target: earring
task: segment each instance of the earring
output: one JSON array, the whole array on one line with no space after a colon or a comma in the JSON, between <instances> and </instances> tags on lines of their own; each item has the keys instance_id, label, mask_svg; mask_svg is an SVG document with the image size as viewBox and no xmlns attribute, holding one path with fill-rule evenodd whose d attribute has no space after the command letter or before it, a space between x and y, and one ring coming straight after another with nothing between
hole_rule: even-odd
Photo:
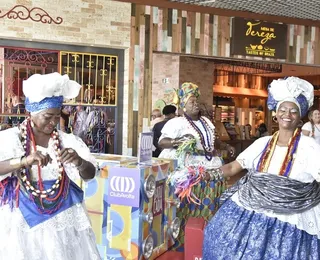
<instances>
[{"instance_id":1,"label":"earring","mask_svg":"<svg viewBox=\"0 0 320 260\"><path fill-rule=\"evenodd\" d=\"M186 112L187 111L186 108L183 108L183 111Z\"/></svg>"},{"instance_id":2,"label":"earring","mask_svg":"<svg viewBox=\"0 0 320 260\"><path fill-rule=\"evenodd\" d=\"M33 129L35 125L33 121L31 121L30 124Z\"/></svg>"},{"instance_id":3,"label":"earring","mask_svg":"<svg viewBox=\"0 0 320 260\"><path fill-rule=\"evenodd\" d=\"M276 116L275 116L273 117L272 118L273 122L278 123Z\"/></svg>"}]
</instances>

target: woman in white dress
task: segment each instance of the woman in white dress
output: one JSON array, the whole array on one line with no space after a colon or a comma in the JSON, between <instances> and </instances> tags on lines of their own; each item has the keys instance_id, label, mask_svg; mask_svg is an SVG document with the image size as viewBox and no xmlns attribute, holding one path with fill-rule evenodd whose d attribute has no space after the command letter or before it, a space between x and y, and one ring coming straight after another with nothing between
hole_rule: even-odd
<instances>
[{"instance_id":1,"label":"woman in white dress","mask_svg":"<svg viewBox=\"0 0 320 260\"><path fill-rule=\"evenodd\" d=\"M309 122L305 123L302 128L302 133L307 136L309 136L315 139L318 144L320 145L320 111L316 109L309 111L308 116Z\"/></svg>"},{"instance_id":2,"label":"woman in white dress","mask_svg":"<svg viewBox=\"0 0 320 260\"><path fill-rule=\"evenodd\" d=\"M26 110L32 114L19 126L0 132L0 192L1 196L0 219L0 259L15 260L85 260L100 259L96 245L93 231L83 203L83 191L73 182L80 178L87 180L92 179L95 175L95 161L85 144L78 137L55 130L60 119L61 107L64 100L74 98L78 95L81 86L74 81L69 80L67 75L62 76L57 73L44 75L35 74L23 82L23 90L26 97Z\"/></svg>"},{"instance_id":3,"label":"woman in white dress","mask_svg":"<svg viewBox=\"0 0 320 260\"><path fill-rule=\"evenodd\" d=\"M300 120L306 114L313 103L314 96L313 87L309 82L295 77L284 79L274 80L269 87L268 106L270 110L275 110L280 130L272 136L259 138L232 162L221 167L216 173L225 177L234 175L247 168L250 172L234 186L225 192L226 200L205 229L203 249L203 260L237 260L241 259L252 260L266 259L271 260L313 260L320 259L320 173L320 146L311 138L301 135Z\"/></svg>"},{"instance_id":4,"label":"woman in white dress","mask_svg":"<svg viewBox=\"0 0 320 260\"><path fill-rule=\"evenodd\" d=\"M227 149L233 157L235 149L215 138L215 127L209 119L200 115L199 101L198 100L200 94L198 86L192 83L186 82L181 85L178 91L179 102L179 106L184 112L183 117L174 118L168 121L163 128L161 132L162 134L159 140L159 146L164 149L158 158L165 158L178 159L178 163L179 169L183 169L190 165L202 165L208 170L220 167L223 164L221 158L217 155L216 148ZM211 218L218 207L219 197L225 188L225 181L207 181L203 180L193 188L192 192L198 200L198 204L191 201L183 200L177 212L177 216L182 220L181 230L176 247L179 247L184 242L184 227L189 217L201 217L208 221ZM184 157L178 157L177 150L188 138L195 139L196 143L196 151L193 151L188 157L186 161Z\"/></svg>"}]
</instances>

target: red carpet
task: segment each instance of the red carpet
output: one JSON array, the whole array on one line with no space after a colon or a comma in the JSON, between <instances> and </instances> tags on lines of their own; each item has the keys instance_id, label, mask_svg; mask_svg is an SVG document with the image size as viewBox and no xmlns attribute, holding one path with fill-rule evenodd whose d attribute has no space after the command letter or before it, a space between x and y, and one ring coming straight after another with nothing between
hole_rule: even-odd
<instances>
[{"instance_id":1,"label":"red carpet","mask_svg":"<svg viewBox=\"0 0 320 260\"><path fill-rule=\"evenodd\" d=\"M169 251L165 253L164 254L157 258L155 259L158 260L184 260L184 253L172 251Z\"/></svg>"}]
</instances>

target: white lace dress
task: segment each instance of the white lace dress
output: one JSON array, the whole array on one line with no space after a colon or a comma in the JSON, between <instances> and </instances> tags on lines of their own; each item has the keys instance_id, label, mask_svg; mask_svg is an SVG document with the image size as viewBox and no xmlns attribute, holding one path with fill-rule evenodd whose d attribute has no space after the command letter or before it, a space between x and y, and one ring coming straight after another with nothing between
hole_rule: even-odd
<instances>
[{"instance_id":1,"label":"white lace dress","mask_svg":"<svg viewBox=\"0 0 320 260\"><path fill-rule=\"evenodd\" d=\"M189 123L186 118L182 117L178 117L170 120L165 124L161 132L162 134L158 142L165 138L169 138L173 139L180 138L185 135L189 134L193 135L196 139L197 143L196 147L199 151L203 151L203 148L201 144L199 135L193 127ZM192 163L200 162L204 163L206 167L211 168L219 168L222 164L221 158L215 155L209 162L204 155L194 155L190 157L189 162ZM215 136L215 128L211 121L205 117L201 117L207 122L209 136L208 137L210 145L214 146ZM177 159L176 149L164 149L159 156L159 158ZM200 121L193 121L195 125L199 128L206 138L206 131ZM182 162L178 161L180 166L188 162Z\"/></svg>"},{"instance_id":2,"label":"white lace dress","mask_svg":"<svg viewBox=\"0 0 320 260\"><path fill-rule=\"evenodd\" d=\"M299 144L293 163L293 164L289 178L291 178L302 182L309 183L315 180L320 182L320 146L316 143L314 139L302 135ZM305 231L311 235L316 235L320 240L320 203L318 205L302 213L290 214L291 215L276 214L271 211L261 210L256 212L262 213L270 217L273 217L296 226L299 229ZM262 152L268 141L270 140L271 136L264 137L257 140L236 158L243 168L248 169L256 169L258 163ZM278 174L283 161L286 155L287 147L283 147L277 146L272 157L268 170L269 173ZM238 193L236 193L232 196L232 200L237 203L240 207L244 207L240 202ZM248 211L253 209L245 207Z\"/></svg>"},{"instance_id":3,"label":"white lace dress","mask_svg":"<svg viewBox=\"0 0 320 260\"><path fill-rule=\"evenodd\" d=\"M96 246L95 237L84 204L78 203L48 220L32 228L29 227L18 208L14 208L12 212L10 208L7 204L0 207L0 260L90 260L101 259ZM21 157L25 153L19 138L20 134L18 128L13 128L0 133L0 161ZM59 131L60 139L62 143L62 147L75 149L82 158L91 162L95 165L95 161L85 144L76 136ZM48 148L38 147L38 150L45 150L53 160L51 164L42 168L42 176L43 180L52 180L57 178L58 167L53 148L53 141L51 138ZM64 165L67 175L74 181L80 178L79 172L75 166L70 164ZM11 174L0 176L1 181ZM37 174L37 167L33 167L32 171ZM36 174L33 174L34 180L37 180Z\"/></svg>"}]
</instances>

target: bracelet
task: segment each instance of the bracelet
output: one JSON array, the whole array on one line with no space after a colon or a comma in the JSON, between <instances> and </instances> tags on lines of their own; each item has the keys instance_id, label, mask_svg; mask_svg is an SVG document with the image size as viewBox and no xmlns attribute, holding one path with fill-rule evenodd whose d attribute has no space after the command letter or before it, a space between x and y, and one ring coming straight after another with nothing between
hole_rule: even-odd
<instances>
[{"instance_id":1,"label":"bracelet","mask_svg":"<svg viewBox=\"0 0 320 260\"><path fill-rule=\"evenodd\" d=\"M9 165L15 168L20 168L21 166L21 164L22 158L13 158L15 159L11 159L9 162Z\"/></svg>"},{"instance_id":2,"label":"bracelet","mask_svg":"<svg viewBox=\"0 0 320 260\"><path fill-rule=\"evenodd\" d=\"M29 167L27 160L27 159L25 156L21 158L21 161L20 166L23 167Z\"/></svg>"},{"instance_id":3,"label":"bracelet","mask_svg":"<svg viewBox=\"0 0 320 260\"><path fill-rule=\"evenodd\" d=\"M86 168L87 164L86 166L86 161L85 160L81 158L81 162L79 166L76 168L80 171L82 171Z\"/></svg>"},{"instance_id":4,"label":"bracelet","mask_svg":"<svg viewBox=\"0 0 320 260\"><path fill-rule=\"evenodd\" d=\"M174 142L176 142L176 140L174 139L172 139L171 142L173 148L176 148L180 146Z\"/></svg>"},{"instance_id":5,"label":"bracelet","mask_svg":"<svg viewBox=\"0 0 320 260\"><path fill-rule=\"evenodd\" d=\"M224 178L223 175L223 170L222 172L221 168L215 168L217 169L213 169L209 171L209 175L211 180L222 180Z\"/></svg>"}]
</instances>

